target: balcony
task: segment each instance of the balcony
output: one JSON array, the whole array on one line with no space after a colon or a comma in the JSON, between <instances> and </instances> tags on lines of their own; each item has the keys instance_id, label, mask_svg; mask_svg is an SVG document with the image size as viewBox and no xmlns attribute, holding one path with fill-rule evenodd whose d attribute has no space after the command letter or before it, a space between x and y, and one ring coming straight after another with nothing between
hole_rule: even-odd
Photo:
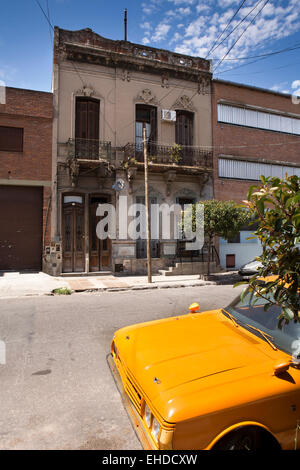
<instances>
[{"instance_id":1,"label":"balcony","mask_svg":"<svg viewBox=\"0 0 300 470\"><path fill-rule=\"evenodd\" d=\"M80 163L88 162L92 162L111 161L111 143L106 141L87 139L75 138L77 139L69 139L67 143L68 147L68 153L70 158L74 158Z\"/></svg>"},{"instance_id":2,"label":"balcony","mask_svg":"<svg viewBox=\"0 0 300 470\"><path fill-rule=\"evenodd\" d=\"M175 144L171 146L165 145L161 145L154 143L147 143L147 152L149 165L153 167L167 167L174 166L180 168L196 168L208 170L213 168L213 155L212 150L208 148L188 146L183 146ZM133 144L128 143L124 148L124 162L132 165L144 163L144 149L143 143Z\"/></svg>"}]
</instances>

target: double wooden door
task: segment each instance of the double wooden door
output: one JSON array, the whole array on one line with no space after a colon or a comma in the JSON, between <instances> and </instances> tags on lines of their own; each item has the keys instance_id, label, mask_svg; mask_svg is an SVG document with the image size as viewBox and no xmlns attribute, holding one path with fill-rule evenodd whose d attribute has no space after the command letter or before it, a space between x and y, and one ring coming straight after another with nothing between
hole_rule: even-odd
<instances>
[{"instance_id":1,"label":"double wooden door","mask_svg":"<svg viewBox=\"0 0 300 470\"><path fill-rule=\"evenodd\" d=\"M63 272L85 272L85 241L84 218L84 208L83 204L78 204L74 202L72 203L64 204L63 209Z\"/></svg>"},{"instance_id":2,"label":"double wooden door","mask_svg":"<svg viewBox=\"0 0 300 470\"><path fill-rule=\"evenodd\" d=\"M64 203L63 208L63 221L62 225L63 235L63 272L85 272L85 263L86 253L89 257L89 271L95 272L111 268L111 241L109 238L103 239L99 239L96 232L97 225L102 219L96 214L99 203L108 203L108 198L99 196L90 196L89 207L89 219L88 228L85 224L84 203L82 196L66 196L66 198L70 198L71 202ZM77 198L82 200L82 203L75 202ZM88 236L89 241L86 242Z\"/></svg>"},{"instance_id":3,"label":"double wooden door","mask_svg":"<svg viewBox=\"0 0 300 470\"><path fill-rule=\"evenodd\" d=\"M111 241L109 238L103 239L99 239L96 232L97 225L103 218L96 215L97 209L99 204L108 202L108 198L104 196L91 196L90 200L89 213L89 263L91 272L95 272L107 269L111 267Z\"/></svg>"}]
</instances>

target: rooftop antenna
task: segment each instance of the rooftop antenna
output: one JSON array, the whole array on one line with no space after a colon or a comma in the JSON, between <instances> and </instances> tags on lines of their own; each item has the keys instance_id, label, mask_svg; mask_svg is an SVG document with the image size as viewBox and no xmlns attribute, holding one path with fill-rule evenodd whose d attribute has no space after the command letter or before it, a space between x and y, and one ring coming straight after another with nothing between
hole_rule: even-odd
<instances>
[{"instance_id":1,"label":"rooftop antenna","mask_svg":"<svg viewBox=\"0 0 300 470\"><path fill-rule=\"evenodd\" d=\"M125 8L124 13L124 40L127 41L127 8Z\"/></svg>"}]
</instances>

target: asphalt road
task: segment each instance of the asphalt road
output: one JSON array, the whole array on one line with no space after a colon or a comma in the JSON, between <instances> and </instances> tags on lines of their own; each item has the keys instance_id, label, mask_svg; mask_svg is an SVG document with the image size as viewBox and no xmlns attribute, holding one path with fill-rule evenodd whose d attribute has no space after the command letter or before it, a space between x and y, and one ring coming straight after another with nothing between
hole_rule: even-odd
<instances>
[{"instance_id":1,"label":"asphalt road","mask_svg":"<svg viewBox=\"0 0 300 470\"><path fill-rule=\"evenodd\" d=\"M140 444L132 428L107 365L106 358L114 331L126 325L186 313L190 303L197 301L202 311L223 306L233 299L241 289L230 286L206 286L200 287L92 294L74 294L70 296L51 296L10 299L0 299L0 339L6 343L6 364L0 366L0 449L141 449Z\"/></svg>"}]
</instances>

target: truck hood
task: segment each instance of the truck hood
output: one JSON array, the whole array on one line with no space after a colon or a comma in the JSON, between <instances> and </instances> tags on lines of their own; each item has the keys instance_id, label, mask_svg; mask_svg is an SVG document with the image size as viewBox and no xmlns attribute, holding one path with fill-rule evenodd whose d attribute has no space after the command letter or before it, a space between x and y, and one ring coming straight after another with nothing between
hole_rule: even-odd
<instances>
[{"instance_id":1,"label":"truck hood","mask_svg":"<svg viewBox=\"0 0 300 470\"><path fill-rule=\"evenodd\" d=\"M159 409L160 415L168 415L167 419L172 421L172 415L175 411L173 401L189 394L195 394L205 390L206 395L210 394L210 390L229 382L240 381L267 370L270 376L275 362L287 356L279 351L274 351L267 343L241 327L238 327L219 310L209 312L172 318L129 327L118 331L115 338L121 359L143 392L145 398Z\"/></svg>"}]
</instances>

